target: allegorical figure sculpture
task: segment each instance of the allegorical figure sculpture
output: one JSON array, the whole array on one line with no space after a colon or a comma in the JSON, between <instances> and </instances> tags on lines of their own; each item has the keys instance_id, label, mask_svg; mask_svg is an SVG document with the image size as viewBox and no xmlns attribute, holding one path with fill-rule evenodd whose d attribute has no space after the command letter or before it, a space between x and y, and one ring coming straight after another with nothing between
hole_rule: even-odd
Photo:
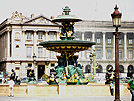
<instances>
[{"instance_id":1,"label":"allegorical figure sculpture","mask_svg":"<svg viewBox=\"0 0 134 101\"><path fill-rule=\"evenodd\" d=\"M109 68L106 74L106 80L105 84L110 84L110 81L114 81L114 76L115 78L114 73L113 67L109 67Z\"/></svg>"}]
</instances>

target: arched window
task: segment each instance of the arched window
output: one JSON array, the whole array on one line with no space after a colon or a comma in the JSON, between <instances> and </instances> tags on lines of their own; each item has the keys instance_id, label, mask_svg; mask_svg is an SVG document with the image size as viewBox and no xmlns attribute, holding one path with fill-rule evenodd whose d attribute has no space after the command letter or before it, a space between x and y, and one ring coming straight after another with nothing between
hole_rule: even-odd
<instances>
[{"instance_id":1,"label":"arched window","mask_svg":"<svg viewBox=\"0 0 134 101\"><path fill-rule=\"evenodd\" d=\"M113 69L113 66L112 65L108 65L106 68L106 70L107 72L110 68Z\"/></svg>"},{"instance_id":2,"label":"arched window","mask_svg":"<svg viewBox=\"0 0 134 101\"><path fill-rule=\"evenodd\" d=\"M133 65L129 65L128 68L128 73L133 73L134 72L134 68Z\"/></svg>"},{"instance_id":3,"label":"arched window","mask_svg":"<svg viewBox=\"0 0 134 101\"><path fill-rule=\"evenodd\" d=\"M124 66L120 65L119 66L119 71L120 73L124 73Z\"/></svg>"},{"instance_id":4,"label":"arched window","mask_svg":"<svg viewBox=\"0 0 134 101\"><path fill-rule=\"evenodd\" d=\"M19 48L19 45L16 45L16 48Z\"/></svg>"},{"instance_id":5,"label":"arched window","mask_svg":"<svg viewBox=\"0 0 134 101\"><path fill-rule=\"evenodd\" d=\"M91 66L90 65L86 65L85 69L85 73L90 73L91 71Z\"/></svg>"},{"instance_id":6,"label":"arched window","mask_svg":"<svg viewBox=\"0 0 134 101\"><path fill-rule=\"evenodd\" d=\"M96 69L96 73L102 73L103 71L103 69L101 65L98 65L98 68Z\"/></svg>"}]
</instances>

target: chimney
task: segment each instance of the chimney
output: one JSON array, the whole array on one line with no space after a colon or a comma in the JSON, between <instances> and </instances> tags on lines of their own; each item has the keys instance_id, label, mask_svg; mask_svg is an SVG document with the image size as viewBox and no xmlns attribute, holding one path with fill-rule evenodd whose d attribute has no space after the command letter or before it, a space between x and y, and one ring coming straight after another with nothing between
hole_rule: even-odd
<instances>
[{"instance_id":1,"label":"chimney","mask_svg":"<svg viewBox=\"0 0 134 101\"><path fill-rule=\"evenodd\" d=\"M52 21L54 18L54 16L49 17L51 18Z\"/></svg>"},{"instance_id":2,"label":"chimney","mask_svg":"<svg viewBox=\"0 0 134 101\"><path fill-rule=\"evenodd\" d=\"M34 18L34 14L31 14L31 18Z\"/></svg>"}]
</instances>

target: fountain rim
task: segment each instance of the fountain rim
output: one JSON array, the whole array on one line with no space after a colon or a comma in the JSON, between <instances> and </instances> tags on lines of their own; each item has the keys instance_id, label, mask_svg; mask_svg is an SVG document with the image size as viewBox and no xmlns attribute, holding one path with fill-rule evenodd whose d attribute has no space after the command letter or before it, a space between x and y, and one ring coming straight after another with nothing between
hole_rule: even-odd
<instances>
[{"instance_id":1,"label":"fountain rim","mask_svg":"<svg viewBox=\"0 0 134 101\"><path fill-rule=\"evenodd\" d=\"M79 17L78 19L75 15L59 15L58 17L51 21L54 22L77 22L82 21Z\"/></svg>"},{"instance_id":2,"label":"fountain rim","mask_svg":"<svg viewBox=\"0 0 134 101\"><path fill-rule=\"evenodd\" d=\"M84 46L86 45L89 46L97 44L96 43L91 41L87 41L77 40L57 40L55 41L48 41L40 42L39 45L46 46L46 45L50 45L51 47L52 44L55 45L59 44L57 45L62 44L60 45L65 44L63 45L67 46L71 44L72 46L72 43L74 47L74 44L77 44L77 47L79 43L80 44Z\"/></svg>"},{"instance_id":3,"label":"fountain rim","mask_svg":"<svg viewBox=\"0 0 134 101\"><path fill-rule=\"evenodd\" d=\"M47 41L39 43L39 45L41 45L48 50L60 53L64 52L73 53L80 52L81 51L88 50L90 46L91 47L93 45L95 45L95 42L88 41L74 40L59 40L57 41Z\"/></svg>"}]
</instances>

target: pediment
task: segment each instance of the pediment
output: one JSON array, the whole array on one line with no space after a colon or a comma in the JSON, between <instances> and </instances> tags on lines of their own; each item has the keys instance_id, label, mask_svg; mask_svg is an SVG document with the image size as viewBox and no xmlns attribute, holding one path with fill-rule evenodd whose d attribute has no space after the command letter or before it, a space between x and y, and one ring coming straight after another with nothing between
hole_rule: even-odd
<instances>
[{"instance_id":1,"label":"pediment","mask_svg":"<svg viewBox=\"0 0 134 101\"><path fill-rule=\"evenodd\" d=\"M36 17L25 22L24 24L36 24L49 25L59 25L56 23L54 23L49 19L44 16L41 15L41 16Z\"/></svg>"}]
</instances>

